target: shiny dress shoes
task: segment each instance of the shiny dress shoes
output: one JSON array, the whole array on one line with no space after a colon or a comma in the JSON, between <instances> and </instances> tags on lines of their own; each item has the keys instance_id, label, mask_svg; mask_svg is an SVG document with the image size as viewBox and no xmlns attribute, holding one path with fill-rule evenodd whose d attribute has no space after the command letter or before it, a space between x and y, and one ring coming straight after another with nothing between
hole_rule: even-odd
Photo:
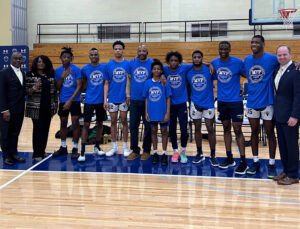
<instances>
[{"instance_id":1,"label":"shiny dress shoes","mask_svg":"<svg viewBox=\"0 0 300 229\"><path fill-rule=\"evenodd\" d=\"M278 181L286 177L286 175L283 171L280 175L276 176L273 177L274 182L275 181Z\"/></svg>"},{"instance_id":2,"label":"shiny dress shoes","mask_svg":"<svg viewBox=\"0 0 300 229\"><path fill-rule=\"evenodd\" d=\"M13 166L14 165L14 161L13 161L9 158L5 158L3 161L4 164L9 166Z\"/></svg>"},{"instance_id":3,"label":"shiny dress shoes","mask_svg":"<svg viewBox=\"0 0 300 229\"><path fill-rule=\"evenodd\" d=\"M299 178L291 178L286 176L286 177L277 181L278 184L281 185L289 185L299 183Z\"/></svg>"},{"instance_id":4,"label":"shiny dress shoes","mask_svg":"<svg viewBox=\"0 0 300 229\"><path fill-rule=\"evenodd\" d=\"M14 155L13 157L12 155L12 160L15 162L22 162L22 163L26 162L25 158L19 157L18 155Z\"/></svg>"}]
</instances>

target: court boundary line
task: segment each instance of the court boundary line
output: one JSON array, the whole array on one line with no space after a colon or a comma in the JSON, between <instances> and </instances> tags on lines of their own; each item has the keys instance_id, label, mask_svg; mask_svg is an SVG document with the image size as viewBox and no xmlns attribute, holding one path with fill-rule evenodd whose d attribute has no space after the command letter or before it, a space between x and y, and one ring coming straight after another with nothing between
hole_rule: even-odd
<instances>
[{"instance_id":1,"label":"court boundary line","mask_svg":"<svg viewBox=\"0 0 300 229\"><path fill-rule=\"evenodd\" d=\"M45 161L52 157L52 154L51 154L39 162L35 164L26 170L23 170L23 172L13 178L2 185L0 186L0 190L1 190L7 186L20 178L29 172L36 167L41 164ZM19 169L18 171L20 171Z\"/></svg>"}]
</instances>

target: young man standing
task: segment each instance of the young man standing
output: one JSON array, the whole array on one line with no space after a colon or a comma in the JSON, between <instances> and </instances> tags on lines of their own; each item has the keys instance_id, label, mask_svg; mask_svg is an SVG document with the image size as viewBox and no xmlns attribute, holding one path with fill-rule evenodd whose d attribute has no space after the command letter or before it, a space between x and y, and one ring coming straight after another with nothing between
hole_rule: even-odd
<instances>
[{"instance_id":1,"label":"young man standing","mask_svg":"<svg viewBox=\"0 0 300 229\"><path fill-rule=\"evenodd\" d=\"M269 156L270 156L268 168L268 178L273 178L276 174L275 160L276 146L276 140L274 130L275 125L273 115L274 111L273 107L274 97L273 74L275 69L278 65L277 57L275 55L264 52L264 45L265 45L263 36L259 35L255 35L251 41L251 49L253 54L246 57L244 61L245 64L248 82L248 96L246 113L250 123L251 129L251 145L253 156L253 162L247 171L247 174L255 174L260 171L260 165L258 155L258 147L260 124L260 119L263 119L263 125L267 135L269 150Z\"/></svg>"},{"instance_id":2,"label":"young man standing","mask_svg":"<svg viewBox=\"0 0 300 229\"><path fill-rule=\"evenodd\" d=\"M111 119L111 130L112 144L112 149L106 152L106 156L112 156L118 152L118 148L116 140L117 135L117 131L118 111L120 111L120 116L123 129L123 153L125 157L129 156L130 152L127 145L128 135L128 128L127 115L129 103L129 99L126 98L126 86L128 74L130 74L130 70L129 61L123 58L123 53L125 46L122 41L117 41L112 44L114 55L114 59L110 61L106 64L106 73L104 78L105 82L104 87L104 108L109 111Z\"/></svg>"},{"instance_id":3,"label":"young man standing","mask_svg":"<svg viewBox=\"0 0 300 229\"><path fill-rule=\"evenodd\" d=\"M218 163L215 157L216 135L215 136L214 125L215 111L214 107L213 76L209 73L209 68L202 63L203 58L203 54L200 50L195 50L192 55L193 63L193 67L187 74L187 80L191 88L191 100L190 115L194 122L195 126L195 138L197 149L197 154L192 163L199 163L205 159L202 149L202 133L201 135L202 118L205 118L205 122L208 133L208 137L211 153L210 162L212 166L217 166Z\"/></svg>"},{"instance_id":4,"label":"young man standing","mask_svg":"<svg viewBox=\"0 0 300 229\"><path fill-rule=\"evenodd\" d=\"M130 132L131 136L130 140L132 153L128 156L127 160L133 160L139 157L140 153L140 148L138 145L138 138L140 121L142 116L144 126L143 151L141 158L141 160L146 160L150 157L151 145L151 134L150 127L149 123L145 120L145 99L143 96L143 91L145 83L147 79L151 78L151 65L154 61L148 57L148 48L144 45L139 45L137 52L138 57L130 61L130 77L127 82L127 98L130 97Z\"/></svg>"},{"instance_id":5,"label":"young man standing","mask_svg":"<svg viewBox=\"0 0 300 229\"><path fill-rule=\"evenodd\" d=\"M232 145L231 124L232 124L241 158L239 165L235 170L235 174L245 174L248 167L245 158L245 139L242 131L243 115L243 98L241 94L240 81L240 77L241 75L245 76L245 69L243 61L238 58L230 56L231 47L230 43L226 41L219 42L219 53L220 57L213 60L212 63L215 69L215 78L217 81L217 94L219 118L223 124L225 148L227 157L223 162L219 164L219 168L225 169L231 166L235 166L235 161L233 160L232 149Z\"/></svg>"},{"instance_id":6,"label":"young man standing","mask_svg":"<svg viewBox=\"0 0 300 229\"><path fill-rule=\"evenodd\" d=\"M87 140L88 135L88 131L94 110L96 111L97 128L96 133L96 142L94 148L94 153L100 156L106 155L103 151L99 146L102 135L103 123L107 118L106 112L103 106L104 100L104 83L105 65L99 63L99 59L100 59L98 50L96 48L92 48L89 52L90 63L82 68L81 72L84 82L83 90L85 89L84 115L84 123L82 131L81 142L81 153L78 161L85 162L85 148Z\"/></svg>"},{"instance_id":7,"label":"young man standing","mask_svg":"<svg viewBox=\"0 0 300 229\"><path fill-rule=\"evenodd\" d=\"M61 53L60 58L62 62L62 66L56 69L55 74L55 78L57 85L57 90L59 91L59 95L60 101L58 115L60 116L61 126L60 132L61 136L61 145L60 149L54 152L52 156L55 157L68 153L67 148L66 142L67 132L67 126L69 113L71 113L71 117L73 130L73 147L71 157L72 159L76 159L79 157L78 150L78 142L80 134L80 130L79 119L81 113L80 100L80 93L82 82L81 77L81 73L80 68L75 65L71 63L73 59L72 49L64 47Z\"/></svg>"}]
</instances>

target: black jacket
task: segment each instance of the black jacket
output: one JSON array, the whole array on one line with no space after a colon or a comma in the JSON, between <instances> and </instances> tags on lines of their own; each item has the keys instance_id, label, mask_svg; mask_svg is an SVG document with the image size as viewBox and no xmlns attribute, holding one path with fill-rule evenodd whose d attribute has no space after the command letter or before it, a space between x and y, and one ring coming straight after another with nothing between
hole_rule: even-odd
<instances>
[{"instance_id":1,"label":"black jacket","mask_svg":"<svg viewBox=\"0 0 300 229\"><path fill-rule=\"evenodd\" d=\"M13 69L12 69L10 65L9 67L0 71L0 112L2 112L6 110L9 110L11 114L16 113L20 113L24 111L25 103L25 74L22 70L23 80L23 84L22 86L18 78Z\"/></svg>"}]
</instances>

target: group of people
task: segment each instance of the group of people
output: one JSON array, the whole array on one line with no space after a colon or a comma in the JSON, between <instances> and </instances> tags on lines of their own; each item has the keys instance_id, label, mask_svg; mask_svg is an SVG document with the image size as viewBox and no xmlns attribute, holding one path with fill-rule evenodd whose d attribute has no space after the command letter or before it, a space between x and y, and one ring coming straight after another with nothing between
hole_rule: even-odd
<instances>
[{"instance_id":1,"label":"group of people","mask_svg":"<svg viewBox=\"0 0 300 229\"><path fill-rule=\"evenodd\" d=\"M17 155L17 144L24 114L25 94L28 95L25 115L33 120L33 158L37 161L44 159L51 118L57 111L60 118L60 127L61 147L51 155L55 157L68 153L66 141L68 117L70 112L73 130L73 148L70 158L85 162L85 150L89 128L93 114L96 113L97 128L94 152L100 156L112 156L120 151L117 144L117 121L121 119L123 138L123 153L127 160L139 159L149 160L152 144L153 150L152 164L160 163L164 166L168 164L168 158L166 154L169 135L171 140L173 151L171 162L187 163L186 150L188 137L187 128L189 114L194 123L197 152L192 162L197 164L205 160L202 148L202 118L205 122L210 149L210 165L225 169L236 165L233 159L231 127L233 127L240 155L239 165L235 169L235 174L256 174L260 169L258 151L260 120L261 118L268 139L269 153L268 177L275 180L280 184L299 183L298 172L299 151L298 144L298 120L300 116L300 73L291 59L291 49L287 46L281 46L276 50L278 56L264 52L264 38L258 34L251 39L251 49L253 53L243 60L230 56L231 44L225 40L219 43L219 57L208 63L203 62L204 54L198 50L192 52L192 64L182 64L183 58L179 52L169 52L166 56L166 67L158 59L149 59L146 45L139 45L137 52L137 57L129 61L122 56L126 45L120 41L112 43L114 58L105 64L100 63L100 53L95 47L89 51L90 63L81 69L72 63L73 55L71 48L63 48L60 57L62 65L54 71L50 59L44 55L34 59L31 70L25 75L20 69L22 58L21 53L14 53L11 58L11 66L1 72L0 78L2 150L5 164L12 165L17 161L21 162L26 160ZM245 156L245 141L242 129L244 115L243 96L240 85L240 77L246 77L248 81L248 91L246 113L251 129L251 145L253 156L253 163L248 167ZM214 130L215 116L214 79L217 81L217 102L218 118L223 124L226 159L219 163L216 156L216 135ZM100 142L102 135L103 121L107 120L107 110L110 115L112 148L106 152L101 149ZM277 176L275 164L276 140L274 129L276 123L279 147L284 172ZM80 133L79 119L81 114L81 92L85 92L84 109L84 123L81 136L81 151L78 153ZM144 127L144 133L142 149L138 146L139 126L142 119ZM162 154L160 159L157 144L158 123L160 125L162 140ZM127 114L130 107L130 114L130 151L128 147L128 127ZM177 136L177 120L180 127L180 147L179 149ZM58 106L57 91L59 96Z\"/></svg>"}]
</instances>

